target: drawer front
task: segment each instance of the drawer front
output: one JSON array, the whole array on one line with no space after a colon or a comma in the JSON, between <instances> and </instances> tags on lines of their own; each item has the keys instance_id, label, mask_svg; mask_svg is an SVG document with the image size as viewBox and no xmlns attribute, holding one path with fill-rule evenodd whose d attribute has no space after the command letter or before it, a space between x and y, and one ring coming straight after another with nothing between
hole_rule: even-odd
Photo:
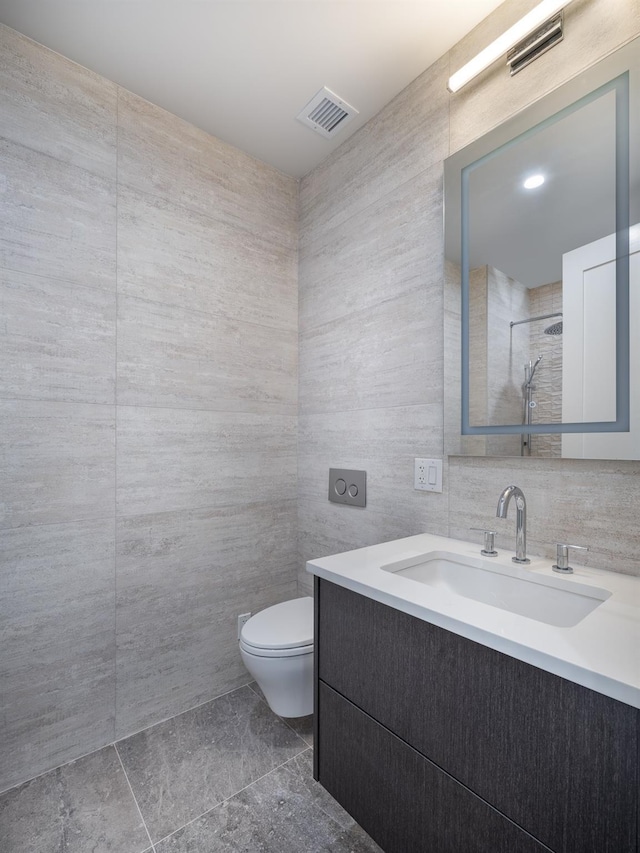
<instances>
[{"instance_id":1,"label":"drawer front","mask_svg":"<svg viewBox=\"0 0 640 853\"><path fill-rule=\"evenodd\" d=\"M634 853L637 849L638 711L628 706L323 580L318 585L319 623L317 627L319 677L557 853Z\"/></svg>"},{"instance_id":2,"label":"drawer front","mask_svg":"<svg viewBox=\"0 0 640 853\"><path fill-rule=\"evenodd\" d=\"M326 685L319 682L319 781L387 853L463 853L548 853L547 849Z\"/></svg>"}]
</instances>

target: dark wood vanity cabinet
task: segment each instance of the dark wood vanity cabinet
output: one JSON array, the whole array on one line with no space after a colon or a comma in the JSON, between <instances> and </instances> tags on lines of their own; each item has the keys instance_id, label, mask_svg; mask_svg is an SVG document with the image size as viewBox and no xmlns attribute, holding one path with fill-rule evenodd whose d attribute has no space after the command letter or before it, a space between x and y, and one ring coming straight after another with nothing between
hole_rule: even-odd
<instances>
[{"instance_id":1,"label":"dark wood vanity cabinet","mask_svg":"<svg viewBox=\"0 0 640 853\"><path fill-rule=\"evenodd\" d=\"M638 741L640 713L634 708L324 580L316 579L316 777L388 853L508 853L551 850L557 853L638 853Z\"/></svg>"}]
</instances>

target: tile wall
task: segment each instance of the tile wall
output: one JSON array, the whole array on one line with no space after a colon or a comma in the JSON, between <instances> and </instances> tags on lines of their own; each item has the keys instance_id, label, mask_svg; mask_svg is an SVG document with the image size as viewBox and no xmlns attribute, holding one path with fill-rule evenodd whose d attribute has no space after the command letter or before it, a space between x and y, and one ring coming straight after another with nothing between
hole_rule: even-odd
<instances>
[{"instance_id":1,"label":"tile wall","mask_svg":"<svg viewBox=\"0 0 640 853\"><path fill-rule=\"evenodd\" d=\"M563 340L562 335L546 335L544 330L563 318L558 316L542 321L537 321L529 325L529 340L531 357L536 358L542 354L543 360L539 366L546 369L538 371L539 375L535 377L537 406L534 415L537 420L543 422L560 422L562 418L562 374ZM533 288L529 291L531 316L541 316L562 312L562 282L560 281ZM551 457L560 457L562 453L562 434L536 435L532 442L532 454L536 456Z\"/></svg>"},{"instance_id":2,"label":"tile wall","mask_svg":"<svg viewBox=\"0 0 640 853\"><path fill-rule=\"evenodd\" d=\"M300 182L300 339L299 530L300 588L308 591L311 580L302 567L309 558L425 531L469 539L471 526L498 525L500 546L513 547L513 520L495 520L496 497L508 482L515 481L526 491L529 507L531 553L551 555L556 539L591 545L588 563L640 575L635 518L640 514L640 463L585 462L574 460L527 460L451 457L445 466L443 495L413 491L413 458L445 455L444 442L442 180L444 159L640 33L639 0L575 0L565 11L565 40L513 79L499 62L455 96L446 93L447 77L534 6L537 0L508 0ZM361 510L327 503L326 497L328 467L366 467L368 475L368 506Z\"/></svg>"},{"instance_id":3,"label":"tile wall","mask_svg":"<svg viewBox=\"0 0 640 853\"><path fill-rule=\"evenodd\" d=\"M236 652L235 616L293 595L310 589L305 559L428 530L468 539L470 526L493 520L498 491L515 479L529 497L531 549L544 554L557 536L591 544L590 562L640 574L633 520L640 509L639 463L449 458L443 495L413 491L413 457L444 455L444 269L442 247L442 162L450 154L640 32L639 0L576 0L566 11L567 39L512 81L495 65L455 98L446 93L447 76L535 4L535 0L508 0L304 179L298 183L59 56L0 26L0 293L0 430L7 447L0 473L0 539L4 617L1 708L0 790L236 687L247 679ZM367 468L368 506L359 510L326 502L329 466ZM508 520L500 537L506 548L514 532Z\"/></svg>"},{"instance_id":4,"label":"tile wall","mask_svg":"<svg viewBox=\"0 0 640 853\"><path fill-rule=\"evenodd\" d=\"M236 616L295 595L297 368L297 182L6 28L0 26L0 302L0 430L5 448L0 475L0 535L3 636L0 742L0 790L241 685L249 679L237 653Z\"/></svg>"}]
</instances>

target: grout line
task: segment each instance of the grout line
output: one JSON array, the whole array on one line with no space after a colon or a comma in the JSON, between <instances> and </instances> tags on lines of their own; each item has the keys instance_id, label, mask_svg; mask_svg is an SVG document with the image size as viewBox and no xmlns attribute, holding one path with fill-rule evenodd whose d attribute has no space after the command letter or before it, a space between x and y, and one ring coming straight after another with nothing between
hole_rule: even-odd
<instances>
[{"instance_id":1,"label":"grout line","mask_svg":"<svg viewBox=\"0 0 640 853\"><path fill-rule=\"evenodd\" d=\"M390 518L407 521L407 517L406 513L402 515L397 515L384 510L384 506L378 509L367 506L359 509L365 510L369 513ZM326 498L301 496L299 499L299 504L306 503L326 506L328 502ZM431 493L427 492L426 494L437 494L439 497L445 493ZM426 523L424 518L416 523ZM415 534L403 534L403 538L406 536L413 535ZM368 547L366 546L356 546L359 547ZM418 531L419 533L425 531Z\"/></svg>"},{"instance_id":2,"label":"grout line","mask_svg":"<svg viewBox=\"0 0 640 853\"><path fill-rule=\"evenodd\" d=\"M26 784L34 781L83 759L95 754L100 751L116 745L112 740L95 749L92 749L59 765L52 767L33 776L11 785L11 786L0 791L0 796L21 787Z\"/></svg>"},{"instance_id":3,"label":"grout line","mask_svg":"<svg viewBox=\"0 0 640 853\"><path fill-rule=\"evenodd\" d=\"M292 762L313 748L305 744L305 748L295 755L270 770L246 785L234 793L223 799L222 803L226 802L254 785L261 780L269 776L286 765Z\"/></svg>"},{"instance_id":4,"label":"grout line","mask_svg":"<svg viewBox=\"0 0 640 853\"><path fill-rule=\"evenodd\" d=\"M169 308L200 317L204 317L227 321L229 323L249 326L281 333L288 333L297 338L298 330L296 326L288 325L273 325L247 319L243 316L238 316L220 311L206 311L197 308L193 308L178 302L166 302L144 296L141 296L125 292L121 295L126 299L129 299L149 305L154 305Z\"/></svg>"},{"instance_id":5,"label":"grout line","mask_svg":"<svg viewBox=\"0 0 640 853\"><path fill-rule=\"evenodd\" d=\"M127 773L116 745L114 743L114 748L132 796L149 841L151 850L155 853L155 848L145 821ZM145 853L148 848L145 848Z\"/></svg>"},{"instance_id":6,"label":"grout line","mask_svg":"<svg viewBox=\"0 0 640 853\"><path fill-rule=\"evenodd\" d=\"M255 682L253 681L247 684L247 685L257 697L263 701L264 701L263 696L258 693L256 689L252 686Z\"/></svg>"},{"instance_id":7,"label":"grout line","mask_svg":"<svg viewBox=\"0 0 640 853\"><path fill-rule=\"evenodd\" d=\"M299 252L300 246L303 254L311 247L323 240L325 244L331 243L331 232L338 229L342 229L355 218L364 215L366 211L381 204L390 196L394 194L410 183L415 183L417 179L426 173L443 164L443 160L439 159L432 162L409 177L385 193L356 209L344 219L329 224L325 223L321 224L319 231L312 237L299 241ZM304 212L299 210L299 226ZM446 148L450 148L449 140ZM373 121L375 116L368 121ZM302 180L308 176L303 176Z\"/></svg>"},{"instance_id":8,"label":"grout line","mask_svg":"<svg viewBox=\"0 0 640 853\"><path fill-rule=\"evenodd\" d=\"M217 414L240 415L250 415L264 417L288 418L295 421L298 417L297 410L293 404L284 404L282 405L291 411L275 411L256 408L252 409L209 408L200 406L162 405L156 405L129 403L125 404L110 402L96 402L89 400L67 400L39 397L2 396L0 401L10 402L14 401L82 406L109 407L118 409L142 409L190 412L209 412ZM259 402L259 405L267 405L268 400L263 403Z\"/></svg>"},{"instance_id":9,"label":"grout line","mask_svg":"<svg viewBox=\"0 0 640 853\"><path fill-rule=\"evenodd\" d=\"M115 745L143 732L150 730L157 726L162 724L198 709L225 696L248 687L248 682L237 687L231 689L179 712L179 713L166 717L142 728L134 731L117 739L114 743Z\"/></svg>"},{"instance_id":10,"label":"grout line","mask_svg":"<svg viewBox=\"0 0 640 853\"><path fill-rule=\"evenodd\" d=\"M447 118L447 158L452 155L451 134L451 112L453 93L448 92L448 96L446 104ZM447 77L450 78L452 74L451 68L452 54L452 47L447 52L447 62L448 66L447 71ZM444 200L444 192L443 194L443 202Z\"/></svg>"},{"instance_id":11,"label":"grout line","mask_svg":"<svg viewBox=\"0 0 640 853\"><path fill-rule=\"evenodd\" d=\"M298 732L296 732L294 728L288 723L286 718L278 717L278 719L286 725L302 742L308 749L313 749L313 746Z\"/></svg>"},{"instance_id":12,"label":"grout line","mask_svg":"<svg viewBox=\"0 0 640 853\"><path fill-rule=\"evenodd\" d=\"M430 407L435 407L441 409L443 405L442 401L429 401L417 403L403 403L385 406L370 406L358 407L347 409L328 410L300 412L299 417L301 419L305 418L322 417L359 412L370 412L383 411L395 409L406 409Z\"/></svg>"},{"instance_id":13,"label":"grout line","mask_svg":"<svg viewBox=\"0 0 640 853\"><path fill-rule=\"evenodd\" d=\"M282 498L278 500L271 499L260 501L252 501L248 503L220 504L210 504L202 506L196 506L180 507L173 509L166 509L156 510L149 512L130 512L117 514L116 518L119 520L134 519L159 515L166 515L187 512L195 512L235 510L235 509L251 511L252 508L272 507L281 504L297 504L297 498Z\"/></svg>"},{"instance_id":14,"label":"grout line","mask_svg":"<svg viewBox=\"0 0 640 853\"><path fill-rule=\"evenodd\" d=\"M276 230L270 232L275 236L269 237L264 237L264 225L257 223L244 224L246 220L231 218L224 218L207 212L200 207L181 198L176 199L172 195L151 190L147 187L143 188L138 184L125 179L122 187L132 195L146 199L157 200L167 206L183 211L214 225L226 229L231 229L254 238L263 247L273 248L278 252L290 253L296 251L296 240L285 237L281 238L276 236ZM280 172L284 177L300 181L292 176ZM120 86L118 86L136 97L140 97ZM175 119L175 114L168 113ZM258 161L268 166L264 161ZM157 105L150 104L157 108Z\"/></svg>"},{"instance_id":15,"label":"grout line","mask_svg":"<svg viewBox=\"0 0 640 853\"><path fill-rule=\"evenodd\" d=\"M72 525L89 523L99 521L110 521L113 515L101 515L77 518L69 520L59 521L40 522L31 524L22 524L4 527L0 527L0 532L15 530L24 530L34 528L47 527L65 525Z\"/></svg>"},{"instance_id":16,"label":"grout line","mask_svg":"<svg viewBox=\"0 0 640 853\"><path fill-rule=\"evenodd\" d=\"M276 715L279 720L283 723L309 748L313 748L303 736L292 727L289 723L286 718ZM263 703L270 707L266 701L263 695L259 694L255 688L251 685L255 682L252 682L247 685L256 695Z\"/></svg>"},{"instance_id":17,"label":"grout line","mask_svg":"<svg viewBox=\"0 0 640 853\"><path fill-rule=\"evenodd\" d=\"M118 743L162 723L166 722L216 700L217 699L249 686L248 681L247 683L215 696L199 704L179 713L163 719L144 728L135 731L121 738L107 742L98 747L62 763L12 785L6 789L0 790L0 795L33 781L52 772L72 764L111 746L116 747Z\"/></svg>"},{"instance_id":18,"label":"grout line","mask_svg":"<svg viewBox=\"0 0 640 853\"><path fill-rule=\"evenodd\" d=\"M97 402L90 400L74 400L60 399L48 397L21 396L17 395L7 396L2 395L0 398L1 401L8 402L16 401L21 402L46 403L55 404L85 406L94 406L115 408L115 402Z\"/></svg>"},{"instance_id":19,"label":"grout line","mask_svg":"<svg viewBox=\"0 0 640 853\"><path fill-rule=\"evenodd\" d=\"M303 327L299 329L299 338L304 341L324 333L325 327L330 332L334 331L336 324L346 321L357 319L363 315L368 315L375 311L379 308L415 295L423 295L426 287L432 286L441 290L443 276L441 275L431 281L419 280L413 285L400 292L380 298L368 305L350 310L345 313L318 323L305 323ZM429 315L425 314L424 319Z\"/></svg>"},{"instance_id":20,"label":"grout line","mask_svg":"<svg viewBox=\"0 0 640 853\"><path fill-rule=\"evenodd\" d=\"M116 514L116 521L141 518L157 515L166 515L187 512L219 511L232 510L249 510L262 508L268 506L284 505L282 509L287 509L288 504L297 505L297 497L275 500L271 499L260 501L252 501L248 503L226 504L211 504L194 507L190 506L171 509L156 510L151 512L131 512ZM61 521L40 522L31 524L22 524L4 527L0 526L0 532L15 530L24 530L28 528L36 528L89 523L99 521L109 521L114 517L110 514L104 515L92 516Z\"/></svg>"},{"instance_id":21,"label":"grout line","mask_svg":"<svg viewBox=\"0 0 640 853\"><path fill-rule=\"evenodd\" d=\"M292 414L280 412L263 411L259 411L244 409L225 409L194 407L190 406L186 407L179 406L138 404L132 403L122 404L117 404L117 409L162 409L170 411L199 411L210 412L219 414L264 416L295 419L297 418L297 414ZM107 405L105 404L95 404L98 405Z\"/></svg>"},{"instance_id":22,"label":"grout line","mask_svg":"<svg viewBox=\"0 0 640 853\"><path fill-rule=\"evenodd\" d=\"M157 845L170 838L177 833L204 817L230 800L234 798L260 781L299 757L313 748L307 745L306 748L269 771L246 785L242 788L230 795L224 798L199 815L156 842Z\"/></svg>"},{"instance_id":23,"label":"grout line","mask_svg":"<svg viewBox=\"0 0 640 853\"><path fill-rule=\"evenodd\" d=\"M35 147L24 142L19 142L8 136L0 134L0 139L13 148L22 148L31 153L59 164L67 168L73 172L82 172L105 184L115 184L115 180L101 172L89 168L85 165L79 165L74 161L54 154ZM38 44L39 48L44 45ZM84 70L88 70L85 65ZM103 80L107 79L102 77Z\"/></svg>"},{"instance_id":24,"label":"grout line","mask_svg":"<svg viewBox=\"0 0 640 853\"><path fill-rule=\"evenodd\" d=\"M116 87L116 169L115 202L116 206L115 219L115 312L114 335L114 479L114 591L113 612L114 632L113 675L114 685L113 711L114 727L113 736L115 742L117 722L118 664L118 569L118 519L117 515L118 505L118 409L117 405L118 395L118 225L119 221L118 216L119 124L119 89Z\"/></svg>"},{"instance_id":25,"label":"grout line","mask_svg":"<svg viewBox=\"0 0 640 853\"><path fill-rule=\"evenodd\" d=\"M79 288L83 290L97 291L108 296L114 296L116 291L93 284L88 284L54 274L33 272L11 266L4 265L0 267L0 273L12 273L29 278L41 279L47 282L57 283Z\"/></svg>"}]
</instances>

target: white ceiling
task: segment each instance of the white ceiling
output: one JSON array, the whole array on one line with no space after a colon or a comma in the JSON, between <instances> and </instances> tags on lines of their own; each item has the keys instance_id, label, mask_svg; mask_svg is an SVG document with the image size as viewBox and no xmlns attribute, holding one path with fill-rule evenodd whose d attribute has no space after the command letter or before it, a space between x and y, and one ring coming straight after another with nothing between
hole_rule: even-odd
<instances>
[{"instance_id":1,"label":"white ceiling","mask_svg":"<svg viewBox=\"0 0 640 853\"><path fill-rule=\"evenodd\" d=\"M0 21L286 173L298 177L307 173L495 8L503 0L0 0ZM325 139L295 120L296 115L323 85L359 110L360 115L333 139Z\"/></svg>"}]
</instances>

